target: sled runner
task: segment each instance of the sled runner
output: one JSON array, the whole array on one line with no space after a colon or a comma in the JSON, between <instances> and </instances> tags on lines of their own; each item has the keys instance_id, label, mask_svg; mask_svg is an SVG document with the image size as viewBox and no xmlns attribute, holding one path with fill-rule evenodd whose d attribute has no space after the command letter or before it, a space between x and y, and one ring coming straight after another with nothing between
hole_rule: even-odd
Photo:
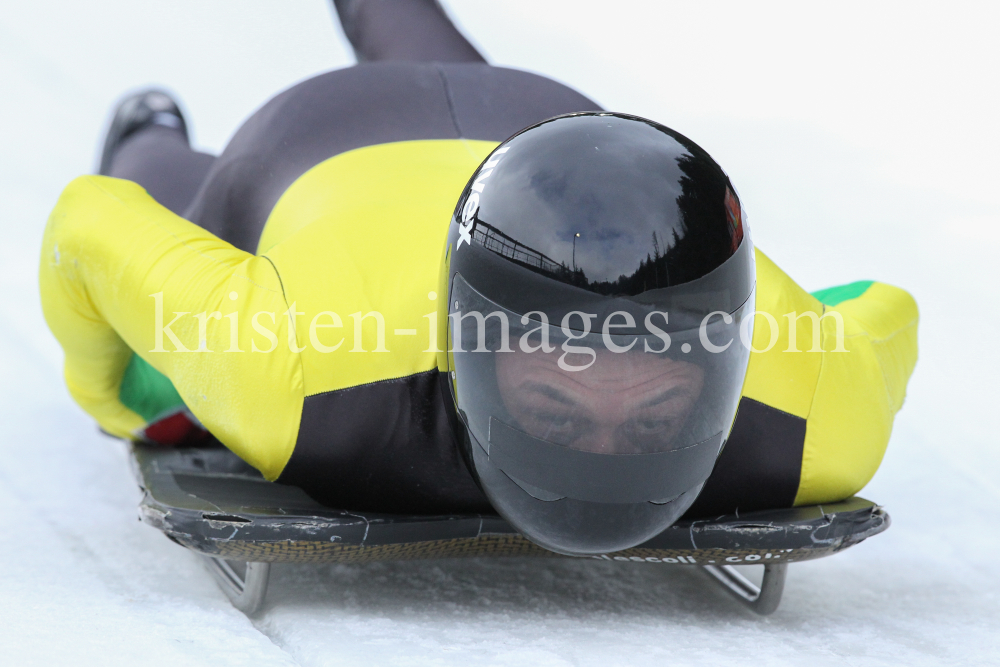
<instances>
[{"instance_id":1,"label":"sled runner","mask_svg":"<svg viewBox=\"0 0 1000 667\"><path fill-rule=\"evenodd\" d=\"M202 555L220 586L236 607L251 615L261 607L266 594L270 563L356 562L477 556L530 556L563 557L531 543L496 515L408 516L345 511L321 506L296 487L271 483L224 447L175 449L141 444L132 444L133 468L144 495L139 507L140 519L164 532L171 540ZM649 541L625 551L589 557L602 560L700 566L719 583L758 614L771 614L780 602L788 564L832 555L888 528L890 517L882 508L865 499L853 497L836 504L765 511L678 522ZM764 565L764 579L758 588L731 566L755 564Z\"/></svg>"}]
</instances>

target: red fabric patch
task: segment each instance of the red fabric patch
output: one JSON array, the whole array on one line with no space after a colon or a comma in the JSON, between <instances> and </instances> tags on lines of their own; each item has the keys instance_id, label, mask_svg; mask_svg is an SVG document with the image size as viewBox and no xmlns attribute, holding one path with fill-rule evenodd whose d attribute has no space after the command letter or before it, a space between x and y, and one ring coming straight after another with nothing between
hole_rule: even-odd
<instances>
[{"instance_id":1,"label":"red fabric patch","mask_svg":"<svg viewBox=\"0 0 1000 667\"><path fill-rule=\"evenodd\" d=\"M143 433L146 439L162 445L177 445L183 442L203 438L206 432L192 421L185 412L177 412L147 426Z\"/></svg>"}]
</instances>

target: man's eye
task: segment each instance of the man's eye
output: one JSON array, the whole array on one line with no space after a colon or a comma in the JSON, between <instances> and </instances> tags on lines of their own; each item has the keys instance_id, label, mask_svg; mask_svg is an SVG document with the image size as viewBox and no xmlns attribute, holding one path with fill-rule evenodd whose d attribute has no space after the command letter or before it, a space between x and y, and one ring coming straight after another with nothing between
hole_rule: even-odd
<instances>
[{"instance_id":1,"label":"man's eye","mask_svg":"<svg viewBox=\"0 0 1000 667\"><path fill-rule=\"evenodd\" d=\"M586 431L588 420L572 414L543 412L534 412L528 421L530 425L527 430L533 435L557 444L568 445L577 439L582 431Z\"/></svg>"},{"instance_id":2,"label":"man's eye","mask_svg":"<svg viewBox=\"0 0 1000 667\"><path fill-rule=\"evenodd\" d=\"M542 414L536 414L535 418L540 422L545 423L549 428L559 430L570 430L573 425L573 420L572 416L568 415Z\"/></svg>"},{"instance_id":3,"label":"man's eye","mask_svg":"<svg viewBox=\"0 0 1000 667\"><path fill-rule=\"evenodd\" d=\"M663 419L638 419L631 422L631 430L637 435L643 436L655 434L670 429L673 424L673 420Z\"/></svg>"}]
</instances>

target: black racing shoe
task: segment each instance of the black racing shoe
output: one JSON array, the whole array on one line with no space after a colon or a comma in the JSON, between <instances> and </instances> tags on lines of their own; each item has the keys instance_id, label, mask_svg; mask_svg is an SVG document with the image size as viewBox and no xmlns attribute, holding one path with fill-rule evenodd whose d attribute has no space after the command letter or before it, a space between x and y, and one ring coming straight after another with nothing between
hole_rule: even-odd
<instances>
[{"instance_id":1,"label":"black racing shoe","mask_svg":"<svg viewBox=\"0 0 1000 667\"><path fill-rule=\"evenodd\" d=\"M119 103L105 139L98 174L109 175L114 154L123 141L134 133L151 125L158 125L179 130L188 139L187 125L177 103L164 91L157 89L148 89L129 96Z\"/></svg>"}]
</instances>

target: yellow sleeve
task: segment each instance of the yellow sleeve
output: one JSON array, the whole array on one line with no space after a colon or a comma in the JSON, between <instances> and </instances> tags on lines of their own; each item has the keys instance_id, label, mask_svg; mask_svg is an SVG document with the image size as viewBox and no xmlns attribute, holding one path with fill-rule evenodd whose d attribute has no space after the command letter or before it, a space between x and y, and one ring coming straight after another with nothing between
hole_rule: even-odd
<instances>
[{"instance_id":1,"label":"yellow sleeve","mask_svg":"<svg viewBox=\"0 0 1000 667\"><path fill-rule=\"evenodd\" d=\"M795 505L817 504L848 497L861 490L873 477L883 458L891 433L894 417L904 402L906 386L917 361L917 329L919 314L915 300L903 289L874 281L861 295L832 306L827 305L822 323L823 360L807 425L800 485ZM839 321L843 323L844 352L835 352Z\"/></svg>"},{"instance_id":2,"label":"yellow sleeve","mask_svg":"<svg viewBox=\"0 0 1000 667\"><path fill-rule=\"evenodd\" d=\"M914 299L903 289L872 281L860 293L828 306L800 287L765 255L757 249L757 315L753 335L754 342L742 395L806 420L799 485L794 505L806 505L838 501L859 492L873 477L882 460L890 436L894 417L903 403L906 386L916 362L918 311Z\"/></svg>"},{"instance_id":3,"label":"yellow sleeve","mask_svg":"<svg viewBox=\"0 0 1000 667\"><path fill-rule=\"evenodd\" d=\"M119 401L120 383L133 352L169 378L190 410L219 440L270 479L276 479L290 456L298 431L303 399L301 361L288 342L287 306L279 277L268 259L245 253L157 204L142 188L131 182L97 176L76 178L64 191L50 217L44 235L40 265L40 288L45 319L65 352L64 376L71 396L111 434L131 438L145 421Z\"/></svg>"}]
</instances>

